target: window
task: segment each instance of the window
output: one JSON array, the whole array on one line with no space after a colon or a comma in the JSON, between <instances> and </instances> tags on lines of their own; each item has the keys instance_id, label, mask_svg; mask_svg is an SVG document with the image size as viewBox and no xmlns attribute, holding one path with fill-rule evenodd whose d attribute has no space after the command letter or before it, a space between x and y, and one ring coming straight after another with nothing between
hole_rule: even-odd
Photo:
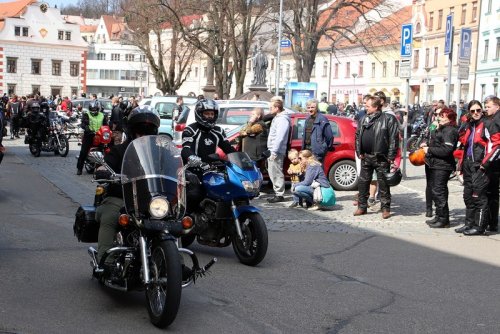
<instances>
[{"instance_id":1,"label":"window","mask_svg":"<svg viewBox=\"0 0 500 334\"><path fill-rule=\"evenodd\" d=\"M429 28L428 26L429 31L432 31L433 29L434 13L435 12L430 12L429 15Z\"/></svg>"},{"instance_id":2,"label":"window","mask_svg":"<svg viewBox=\"0 0 500 334\"><path fill-rule=\"evenodd\" d=\"M497 37L496 41L496 45L495 58L497 61L500 57L500 37Z\"/></svg>"},{"instance_id":3,"label":"window","mask_svg":"<svg viewBox=\"0 0 500 334\"><path fill-rule=\"evenodd\" d=\"M416 27L416 34L420 34L421 32L421 26L420 22L417 22Z\"/></svg>"},{"instance_id":4,"label":"window","mask_svg":"<svg viewBox=\"0 0 500 334\"><path fill-rule=\"evenodd\" d=\"M29 33L29 31L28 27L23 27L22 30L22 36L27 37L28 37Z\"/></svg>"},{"instance_id":5,"label":"window","mask_svg":"<svg viewBox=\"0 0 500 334\"><path fill-rule=\"evenodd\" d=\"M61 74L61 67L62 61L57 60L53 60L52 63L52 75L55 76L60 76Z\"/></svg>"},{"instance_id":6,"label":"window","mask_svg":"<svg viewBox=\"0 0 500 334\"><path fill-rule=\"evenodd\" d=\"M72 40L71 39L71 31L66 31L65 34L65 39L68 41Z\"/></svg>"},{"instance_id":7,"label":"window","mask_svg":"<svg viewBox=\"0 0 500 334\"><path fill-rule=\"evenodd\" d=\"M79 76L79 62L70 62L70 76L77 77L75 76Z\"/></svg>"},{"instance_id":8,"label":"window","mask_svg":"<svg viewBox=\"0 0 500 334\"><path fill-rule=\"evenodd\" d=\"M17 73L17 58L15 58L7 57L7 73Z\"/></svg>"},{"instance_id":9,"label":"window","mask_svg":"<svg viewBox=\"0 0 500 334\"><path fill-rule=\"evenodd\" d=\"M16 93L16 84L10 84L8 83L7 85L8 95L11 95Z\"/></svg>"},{"instance_id":10,"label":"window","mask_svg":"<svg viewBox=\"0 0 500 334\"><path fill-rule=\"evenodd\" d=\"M323 70L322 77L326 77L328 73L328 62L326 61L324 61L323 66Z\"/></svg>"},{"instance_id":11,"label":"window","mask_svg":"<svg viewBox=\"0 0 500 334\"><path fill-rule=\"evenodd\" d=\"M438 21L437 30L441 30L442 28L443 14L443 10L439 10L438 15Z\"/></svg>"},{"instance_id":12,"label":"window","mask_svg":"<svg viewBox=\"0 0 500 334\"><path fill-rule=\"evenodd\" d=\"M360 61L359 64L358 73L359 77L363 77L363 71L364 67L363 65L363 61Z\"/></svg>"},{"instance_id":13,"label":"window","mask_svg":"<svg viewBox=\"0 0 500 334\"><path fill-rule=\"evenodd\" d=\"M203 69L203 78L207 78L207 67L206 65Z\"/></svg>"},{"instance_id":14,"label":"window","mask_svg":"<svg viewBox=\"0 0 500 334\"><path fill-rule=\"evenodd\" d=\"M114 61L119 61L120 59L120 54L114 53L112 53L111 56L111 60Z\"/></svg>"},{"instance_id":15,"label":"window","mask_svg":"<svg viewBox=\"0 0 500 334\"><path fill-rule=\"evenodd\" d=\"M477 18L477 1L474 1L472 4L472 17L471 22L476 22ZM491 11L491 0L490 0L488 5L489 9L488 13L492 12Z\"/></svg>"},{"instance_id":16,"label":"window","mask_svg":"<svg viewBox=\"0 0 500 334\"><path fill-rule=\"evenodd\" d=\"M492 0L488 0L487 3L486 15L487 14L491 14L492 8ZM472 20L474 21L475 20L474 15L474 5L475 5L477 9L477 2L473 2L473 16Z\"/></svg>"},{"instance_id":17,"label":"window","mask_svg":"<svg viewBox=\"0 0 500 334\"><path fill-rule=\"evenodd\" d=\"M29 35L29 29L28 27L24 27L16 26L14 27L15 31L15 36L21 36L21 33L23 37L28 37Z\"/></svg>"},{"instance_id":18,"label":"window","mask_svg":"<svg viewBox=\"0 0 500 334\"><path fill-rule=\"evenodd\" d=\"M247 63L247 72L251 72L252 70L252 60L248 60Z\"/></svg>"},{"instance_id":19,"label":"window","mask_svg":"<svg viewBox=\"0 0 500 334\"><path fill-rule=\"evenodd\" d=\"M64 38L64 31L60 30L58 32L58 40L63 40Z\"/></svg>"},{"instance_id":20,"label":"window","mask_svg":"<svg viewBox=\"0 0 500 334\"><path fill-rule=\"evenodd\" d=\"M31 74L41 75L41 60L39 59L32 59L31 62Z\"/></svg>"},{"instance_id":21,"label":"window","mask_svg":"<svg viewBox=\"0 0 500 334\"><path fill-rule=\"evenodd\" d=\"M39 96L40 92L40 85L32 85L32 94L38 94Z\"/></svg>"},{"instance_id":22,"label":"window","mask_svg":"<svg viewBox=\"0 0 500 334\"><path fill-rule=\"evenodd\" d=\"M376 65L373 61L371 67L371 73L372 71L371 76L373 78L375 78L375 67Z\"/></svg>"},{"instance_id":23,"label":"window","mask_svg":"<svg viewBox=\"0 0 500 334\"><path fill-rule=\"evenodd\" d=\"M461 25L464 25L466 20L466 10L467 4L462 4L461 21Z\"/></svg>"},{"instance_id":24,"label":"window","mask_svg":"<svg viewBox=\"0 0 500 334\"><path fill-rule=\"evenodd\" d=\"M437 67L438 63L438 49L439 51L438 47L435 47L434 50L434 60L433 67Z\"/></svg>"},{"instance_id":25,"label":"window","mask_svg":"<svg viewBox=\"0 0 500 334\"><path fill-rule=\"evenodd\" d=\"M485 40L484 52L483 61L487 61L488 57L489 47L489 40Z\"/></svg>"},{"instance_id":26,"label":"window","mask_svg":"<svg viewBox=\"0 0 500 334\"><path fill-rule=\"evenodd\" d=\"M96 69L88 69L87 72L87 79L98 79L98 70Z\"/></svg>"},{"instance_id":27,"label":"window","mask_svg":"<svg viewBox=\"0 0 500 334\"><path fill-rule=\"evenodd\" d=\"M334 67L334 78L338 79L339 71L339 65L337 62Z\"/></svg>"},{"instance_id":28,"label":"window","mask_svg":"<svg viewBox=\"0 0 500 334\"><path fill-rule=\"evenodd\" d=\"M133 54L125 54L125 61L131 61L131 62L135 61L135 55Z\"/></svg>"},{"instance_id":29,"label":"window","mask_svg":"<svg viewBox=\"0 0 500 334\"><path fill-rule=\"evenodd\" d=\"M106 54L102 53L98 53L97 56L97 60L106 60Z\"/></svg>"},{"instance_id":30,"label":"window","mask_svg":"<svg viewBox=\"0 0 500 334\"><path fill-rule=\"evenodd\" d=\"M15 26L15 36L20 36L21 34L21 27L17 26Z\"/></svg>"},{"instance_id":31,"label":"window","mask_svg":"<svg viewBox=\"0 0 500 334\"><path fill-rule=\"evenodd\" d=\"M394 73L394 77L397 77L395 78L399 77L399 62L397 59L395 62Z\"/></svg>"},{"instance_id":32,"label":"window","mask_svg":"<svg viewBox=\"0 0 500 334\"><path fill-rule=\"evenodd\" d=\"M453 16L454 12L454 7L450 7L449 15L450 14L452 14Z\"/></svg>"},{"instance_id":33,"label":"window","mask_svg":"<svg viewBox=\"0 0 500 334\"><path fill-rule=\"evenodd\" d=\"M290 64L286 64L286 72L285 76L287 79L290 78Z\"/></svg>"},{"instance_id":34,"label":"window","mask_svg":"<svg viewBox=\"0 0 500 334\"><path fill-rule=\"evenodd\" d=\"M145 55L141 55L139 56L140 60L138 61L142 62L145 62L146 60L146 56Z\"/></svg>"},{"instance_id":35,"label":"window","mask_svg":"<svg viewBox=\"0 0 500 334\"><path fill-rule=\"evenodd\" d=\"M350 66L350 62L347 62L346 65L346 78L349 78L351 74L350 71L351 73Z\"/></svg>"},{"instance_id":36,"label":"window","mask_svg":"<svg viewBox=\"0 0 500 334\"><path fill-rule=\"evenodd\" d=\"M197 79L198 75L198 67L195 67L194 70L195 73L194 74Z\"/></svg>"},{"instance_id":37,"label":"window","mask_svg":"<svg viewBox=\"0 0 500 334\"><path fill-rule=\"evenodd\" d=\"M382 64L382 77L385 77L383 78L387 77L387 63L385 60Z\"/></svg>"},{"instance_id":38,"label":"window","mask_svg":"<svg viewBox=\"0 0 500 334\"><path fill-rule=\"evenodd\" d=\"M71 91L71 95L73 96L77 96L78 92L78 88L76 87L72 87L74 86L70 87Z\"/></svg>"},{"instance_id":39,"label":"window","mask_svg":"<svg viewBox=\"0 0 500 334\"><path fill-rule=\"evenodd\" d=\"M413 67L414 69L418 69L419 67L419 50L414 50L414 56Z\"/></svg>"},{"instance_id":40,"label":"window","mask_svg":"<svg viewBox=\"0 0 500 334\"><path fill-rule=\"evenodd\" d=\"M428 48L426 48L425 59L425 66L426 68L429 67L430 50L429 48Z\"/></svg>"},{"instance_id":41,"label":"window","mask_svg":"<svg viewBox=\"0 0 500 334\"><path fill-rule=\"evenodd\" d=\"M53 96L57 96L57 95L61 96L62 87L60 86L51 86L51 95Z\"/></svg>"},{"instance_id":42,"label":"window","mask_svg":"<svg viewBox=\"0 0 500 334\"><path fill-rule=\"evenodd\" d=\"M271 60L271 65L270 69L271 71L274 70L275 64L275 60L273 57Z\"/></svg>"}]
</instances>

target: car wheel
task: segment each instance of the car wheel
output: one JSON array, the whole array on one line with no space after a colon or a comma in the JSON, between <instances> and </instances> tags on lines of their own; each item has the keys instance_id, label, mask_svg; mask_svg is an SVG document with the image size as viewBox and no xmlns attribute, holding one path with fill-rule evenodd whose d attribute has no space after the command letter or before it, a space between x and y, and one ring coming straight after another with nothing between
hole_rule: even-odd
<instances>
[{"instance_id":1,"label":"car wheel","mask_svg":"<svg viewBox=\"0 0 500 334\"><path fill-rule=\"evenodd\" d=\"M343 160L334 164L331 168L328 174L329 181L336 190L356 190L358 182L358 176L356 170L356 165L354 161L348 160Z\"/></svg>"}]
</instances>

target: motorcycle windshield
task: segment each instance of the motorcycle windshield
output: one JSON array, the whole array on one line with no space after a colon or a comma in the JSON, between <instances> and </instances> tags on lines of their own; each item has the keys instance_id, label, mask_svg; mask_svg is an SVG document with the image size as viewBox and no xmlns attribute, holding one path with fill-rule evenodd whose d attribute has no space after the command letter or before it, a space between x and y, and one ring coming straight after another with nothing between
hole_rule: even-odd
<instances>
[{"instance_id":1,"label":"motorcycle windshield","mask_svg":"<svg viewBox=\"0 0 500 334\"><path fill-rule=\"evenodd\" d=\"M166 197L169 203L169 211L166 218L179 218L183 217L185 210L185 181L182 160L180 154L180 150L174 145L169 137L163 136L144 136L134 140L128 145L123 159L121 181L123 189L125 207L128 213L134 212L136 215L145 216L149 216L149 206L152 199L159 196Z\"/></svg>"},{"instance_id":2,"label":"motorcycle windshield","mask_svg":"<svg viewBox=\"0 0 500 334\"><path fill-rule=\"evenodd\" d=\"M243 170L253 170L255 165L253 161L248 155L247 153L243 152L234 152L227 155L228 161L239 167Z\"/></svg>"}]
</instances>

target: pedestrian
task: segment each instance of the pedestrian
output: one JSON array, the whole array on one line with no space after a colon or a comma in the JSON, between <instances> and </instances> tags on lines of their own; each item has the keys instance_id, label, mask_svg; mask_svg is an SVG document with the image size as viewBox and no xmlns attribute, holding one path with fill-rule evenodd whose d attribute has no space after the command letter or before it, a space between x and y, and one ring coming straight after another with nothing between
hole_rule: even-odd
<instances>
[{"instance_id":1,"label":"pedestrian","mask_svg":"<svg viewBox=\"0 0 500 334\"><path fill-rule=\"evenodd\" d=\"M284 111L282 98L275 97L270 100L270 112L276 116L272 120L267 142L267 147L271 154L267 160L268 164L268 170L270 179L273 185L275 196L267 200L269 203L284 202L285 183L283 169L284 158L287 150L288 136L291 125L291 121L289 115Z\"/></svg>"},{"instance_id":2,"label":"pedestrian","mask_svg":"<svg viewBox=\"0 0 500 334\"><path fill-rule=\"evenodd\" d=\"M191 110L186 106L184 104L183 97L179 95L176 99L176 105L173 110L173 115L174 121L178 123L179 124L185 124L187 120L189 114L189 110Z\"/></svg>"},{"instance_id":3,"label":"pedestrian","mask_svg":"<svg viewBox=\"0 0 500 334\"><path fill-rule=\"evenodd\" d=\"M73 105L71 101L68 96L65 96L60 105L60 110L64 111L69 118L72 114L72 111Z\"/></svg>"},{"instance_id":4,"label":"pedestrian","mask_svg":"<svg viewBox=\"0 0 500 334\"><path fill-rule=\"evenodd\" d=\"M367 113L361 120L356 132L356 153L361 160L361 170L359 178L358 187L359 194L358 199L358 209L354 212L354 216L363 215L367 213L369 190L369 186L372 180L373 172L376 170L380 196L382 213L382 218L386 219L390 217L390 213L391 197L390 188L387 184L385 174L390 171L391 166L394 162L399 144L398 129L398 123L394 116L383 112L382 111L383 102L381 98L374 96L368 96L366 102L366 107Z\"/></svg>"},{"instance_id":5,"label":"pedestrian","mask_svg":"<svg viewBox=\"0 0 500 334\"><path fill-rule=\"evenodd\" d=\"M432 200L435 204L436 210L434 218L425 222L432 228L444 228L449 227L448 186L448 181L451 174L456 169L454 156L453 153L456 147L458 140L458 131L456 127L456 114L451 108L443 108L437 118L438 127L431 135L428 143L422 143L421 146L426 154L425 158L425 162L430 171L430 180L432 196Z\"/></svg>"},{"instance_id":6,"label":"pedestrian","mask_svg":"<svg viewBox=\"0 0 500 334\"><path fill-rule=\"evenodd\" d=\"M326 97L324 97L320 100L322 101L317 105L319 111L324 114L327 113L328 106L329 106L326 100Z\"/></svg>"},{"instance_id":7,"label":"pedestrian","mask_svg":"<svg viewBox=\"0 0 500 334\"><path fill-rule=\"evenodd\" d=\"M334 103L330 103L332 104L329 104L327 109L327 113L333 115L337 115L338 111L337 105Z\"/></svg>"},{"instance_id":8,"label":"pedestrian","mask_svg":"<svg viewBox=\"0 0 500 334\"><path fill-rule=\"evenodd\" d=\"M315 99L311 99L306 102L306 108L309 114L305 121L302 136L302 149L311 150L318 161L323 162L325 155L331 148L333 137L333 132L329 120L323 114L318 112L318 101Z\"/></svg>"},{"instance_id":9,"label":"pedestrian","mask_svg":"<svg viewBox=\"0 0 500 334\"><path fill-rule=\"evenodd\" d=\"M490 148L483 164L483 168L484 168L490 181L487 190L489 214L489 225L486 232L498 232L499 201L499 189L500 167L500 99L495 96L490 96L485 101L486 114L484 120L484 122L489 134L489 146Z\"/></svg>"},{"instance_id":10,"label":"pedestrian","mask_svg":"<svg viewBox=\"0 0 500 334\"><path fill-rule=\"evenodd\" d=\"M252 160L257 161L262 157L262 153L267 150L268 129L262 118L263 118L264 112L263 108L258 107L253 110L247 123L240 132L240 136L242 137L242 151L248 154Z\"/></svg>"},{"instance_id":11,"label":"pedestrian","mask_svg":"<svg viewBox=\"0 0 500 334\"><path fill-rule=\"evenodd\" d=\"M486 155L488 141L487 134L488 132L484 125L483 118L483 111L481 103L476 100L471 100L468 106L469 117L470 121L466 122L460 135L459 140L464 149L464 153L461 164L464 188L463 197L466 209L464 226L455 229L455 232L467 235L474 235L483 234L488 224L488 204L487 191L486 187L482 187L477 192L478 177L485 176L485 171L481 167L483 161Z\"/></svg>"},{"instance_id":12,"label":"pedestrian","mask_svg":"<svg viewBox=\"0 0 500 334\"><path fill-rule=\"evenodd\" d=\"M290 164L287 173L290 177L291 185L291 190L293 194L296 185L300 182L302 177L304 173L304 165L301 161L299 156L299 152L295 149L291 149L288 153L288 159L290 160ZM297 207L298 205L303 206L302 199L301 197L297 202L294 197L293 202L288 206L291 208Z\"/></svg>"},{"instance_id":13,"label":"pedestrian","mask_svg":"<svg viewBox=\"0 0 500 334\"><path fill-rule=\"evenodd\" d=\"M109 125L112 132L113 141L114 145L118 145L122 143L123 131L123 111L120 106L119 97L112 97L112 108L110 120Z\"/></svg>"},{"instance_id":14,"label":"pedestrian","mask_svg":"<svg viewBox=\"0 0 500 334\"><path fill-rule=\"evenodd\" d=\"M13 94L11 99L7 105L7 109L11 116L11 139L17 138L21 138L19 136L19 131L21 120L22 115L21 110L22 110L22 106L16 94Z\"/></svg>"},{"instance_id":15,"label":"pedestrian","mask_svg":"<svg viewBox=\"0 0 500 334\"><path fill-rule=\"evenodd\" d=\"M314 202L314 193L313 182L316 181L320 187L331 188L331 186L323 170L321 163L318 161L310 150L303 150L299 153L299 157L304 169L305 167L304 179L295 185L293 192L293 201L290 207L296 207L295 203L300 203L300 201L305 201L306 207L307 209L312 211L320 209L319 204Z\"/></svg>"}]
</instances>

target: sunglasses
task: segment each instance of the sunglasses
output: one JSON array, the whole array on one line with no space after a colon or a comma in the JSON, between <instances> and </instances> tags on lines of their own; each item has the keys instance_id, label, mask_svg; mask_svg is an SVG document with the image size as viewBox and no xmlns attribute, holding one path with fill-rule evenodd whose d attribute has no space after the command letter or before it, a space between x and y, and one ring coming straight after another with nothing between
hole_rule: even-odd
<instances>
[{"instance_id":1,"label":"sunglasses","mask_svg":"<svg viewBox=\"0 0 500 334\"><path fill-rule=\"evenodd\" d=\"M481 113L482 111L483 110L479 108L477 109L470 109L470 113Z\"/></svg>"}]
</instances>

